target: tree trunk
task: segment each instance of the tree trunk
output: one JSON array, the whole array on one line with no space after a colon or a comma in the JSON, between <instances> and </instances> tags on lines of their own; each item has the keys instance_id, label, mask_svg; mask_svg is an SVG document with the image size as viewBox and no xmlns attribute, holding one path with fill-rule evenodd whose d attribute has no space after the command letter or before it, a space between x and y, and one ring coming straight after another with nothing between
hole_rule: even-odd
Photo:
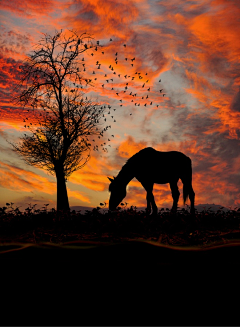
<instances>
[{"instance_id":1,"label":"tree trunk","mask_svg":"<svg viewBox=\"0 0 240 327\"><path fill-rule=\"evenodd\" d=\"M68 211L70 210L67 192L67 190L65 178L63 170L58 169L57 173L56 171L57 187L57 211Z\"/></svg>"}]
</instances>

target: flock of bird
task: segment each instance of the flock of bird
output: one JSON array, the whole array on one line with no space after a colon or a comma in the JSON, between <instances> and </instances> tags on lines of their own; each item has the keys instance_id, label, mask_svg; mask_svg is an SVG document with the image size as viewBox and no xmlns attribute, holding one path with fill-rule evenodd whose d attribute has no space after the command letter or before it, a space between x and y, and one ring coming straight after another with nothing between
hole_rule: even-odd
<instances>
[{"instance_id":1,"label":"flock of bird","mask_svg":"<svg viewBox=\"0 0 240 327\"><path fill-rule=\"evenodd\" d=\"M119 107L122 107L125 102L129 102L136 107L142 106L146 108L148 106L154 106L153 101L151 101L151 87L147 85L149 82L148 73L142 74L141 72L137 72L128 74L123 74L118 72L117 68L121 62L121 64L125 63L125 64L129 63L127 70L130 72L135 65L136 57L129 58L126 54L121 60L122 54L118 52L115 52L114 59L105 69L102 68L103 64L99 58L95 64L95 68L88 70L88 75L95 75L99 72L101 73L101 77L96 77L88 80L96 82L96 81L101 80L98 86L102 88L102 94L106 91L108 97L110 97L112 101L117 100ZM116 120L111 110L116 111L116 108L112 108L113 106L108 105L108 107L103 107L109 110L108 111L109 117L107 114L103 114L103 119L106 123L108 117L112 118L114 124ZM100 144L104 152L107 152L106 141ZM164 97L163 88L159 88L159 96ZM86 64L82 62L83 70L86 73ZM92 149L98 151L98 145L95 145ZM109 125L101 132L105 131L112 126ZM142 86L134 85L142 81ZM101 55L105 55L105 51L101 51ZM123 43L123 46L126 50L127 45ZM98 51L99 48L96 46L94 51ZM139 91L132 91L137 87ZM161 84L161 78L157 81ZM84 56L81 61L85 61ZM132 112L128 114L132 117ZM95 138L91 140L95 143ZM94 56L93 52L89 55ZM158 109L159 104L155 105ZM114 40L110 39L110 43ZM119 85L123 85L120 89ZM97 137L100 139L102 135ZM96 45L99 45L98 40ZM114 102L114 107L117 105ZM109 148L112 145L108 144ZM112 96L108 94L111 92ZM155 93L156 96L156 91L152 91ZM104 77L104 83L102 80ZM107 141L110 141L109 137Z\"/></svg>"},{"instance_id":2,"label":"flock of bird","mask_svg":"<svg viewBox=\"0 0 240 327\"><path fill-rule=\"evenodd\" d=\"M111 118L113 123L117 123L112 111L117 111L116 106L122 107L125 104L130 102L134 107L138 107L142 106L146 108L148 106L153 106L153 101L151 101L151 94L156 95L156 91L152 90L155 93L151 93L152 87L149 86L149 80L148 73L143 74L140 72L131 73L136 62L136 57L129 58L128 55L115 52L114 59L106 68L100 61L100 59L95 62L94 68L88 69L86 67L86 61L84 57L82 57L81 62L83 67L82 71L83 75L86 72L88 78L84 79L90 82L94 81L94 85L97 80L101 81L97 86L102 89L101 93L106 93L108 97L110 97L111 101L117 100L117 106L115 102L113 109L113 105L104 105L100 108L103 110L103 121L106 122ZM119 73L116 68L123 64L128 65L127 68L128 74ZM99 133L98 137L100 140L103 136L103 133L107 131L112 125L108 125ZM108 152L106 141L100 144L104 152ZM96 144L92 149L96 151L99 151L98 141L91 139ZM97 41L97 45L92 47L99 53L99 41ZM158 93L163 97L166 95L160 87ZM102 56L106 53L104 51L100 51ZM123 43L123 48L126 49L127 45ZM93 56L97 55L92 52L89 56ZM86 44L84 44L85 48L89 49ZM96 77L98 73L100 73L100 77ZM161 78L157 81L161 84ZM128 114L132 117L132 111ZM93 74L95 78L90 78ZM111 138L108 138L108 142L110 142ZM29 127L31 126L24 125L24 127ZM110 39L110 43L114 40ZM159 107L158 103L155 107ZM111 135L112 139L115 135ZM109 143L108 147L112 147ZM105 109L108 111L106 114ZM140 81L142 85L139 85ZM70 92L74 92L72 89ZM95 122L99 124L99 121ZM136 88L138 89L136 93Z\"/></svg>"}]
</instances>

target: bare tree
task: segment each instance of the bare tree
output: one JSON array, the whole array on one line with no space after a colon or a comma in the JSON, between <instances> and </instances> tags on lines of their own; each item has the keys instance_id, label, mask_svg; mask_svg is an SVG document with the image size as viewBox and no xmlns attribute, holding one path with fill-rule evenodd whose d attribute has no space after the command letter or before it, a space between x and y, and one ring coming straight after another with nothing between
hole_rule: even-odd
<instances>
[{"instance_id":1,"label":"bare tree","mask_svg":"<svg viewBox=\"0 0 240 327\"><path fill-rule=\"evenodd\" d=\"M33 109L32 122L28 123L30 118L26 118L26 127L30 133L24 135L18 144L12 144L14 150L23 156L28 164L45 169L56 176L57 184L57 210L69 210L69 204L66 185L67 178L75 171L83 167L89 159L91 145L88 138L92 135L97 135L101 137L107 128L101 130L97 127L106 108L85 98L80 87L91 83L91 80L82 78L82 72L85 68L84 58L79 56L93 46L97 51L98 43L94 46L91 38L85 34L78 36L76 32L71 31L67 33L60 32L52 36L46 34L38 43L35 50L28 57L22 68L23 77L21 81L17 102L29 111Z\"/></svg>"}]
</instances>

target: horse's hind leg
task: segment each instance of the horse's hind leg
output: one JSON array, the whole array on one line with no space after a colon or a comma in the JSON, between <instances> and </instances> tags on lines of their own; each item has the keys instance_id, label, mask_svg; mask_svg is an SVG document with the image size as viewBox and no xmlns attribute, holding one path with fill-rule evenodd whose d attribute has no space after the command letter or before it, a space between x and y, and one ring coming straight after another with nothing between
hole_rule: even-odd
<instances>
[{"instance_id":1,"label":"horse's hind leg","mask_svg":"<svg viewBox=\"0 0 240 327\"><path fill-rule=\"evenodd\" d=\"M172 194L173 200L173 202L172 211L176 212L177 211L177 207L180 194L177 184L178 181L173 181L175 182L170 182L170 186Z\"/></svg>"},{"instance_id":2,"label":"horse's hind leg","mask_svg":"<svg viewBox=\"0 0 240 327\"><path fill-rule=\"evenodd\" d=\"M191 206L190 209L190 213L193 215L195 215L195 210L194 206L195 194L193 190L192 185L190 185L189 188L189 197Z\"/></svg>"}]
</instances>

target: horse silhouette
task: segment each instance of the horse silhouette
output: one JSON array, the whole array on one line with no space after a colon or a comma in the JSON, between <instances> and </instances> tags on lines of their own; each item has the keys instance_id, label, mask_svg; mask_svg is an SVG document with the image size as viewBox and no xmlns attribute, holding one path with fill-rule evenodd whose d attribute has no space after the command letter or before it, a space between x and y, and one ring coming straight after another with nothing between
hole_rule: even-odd
<instances>
[{"instance_id":1,"label":"horse silhouette","mask_svg":"<svg viewBox=\"0 0 240 327\"><path fill-rule=\"evenodd\" d=\"M184 205L188 197L189 197L191 205L190 210L191 214L195 213L194 202L195 194L192 187L192 168L191 159L182 153L177 151L164 152L158 151L150 147L148 147L141 150L137 153L127 160L126 164L122 168L117 176L112 178L108 177L111 182L109 186L110 197L109 202L109 210L114 210L126 196L126 185L135 177L140 182L147 192L146 201L147 199L147 212L150 213L152 208L152 213L156 214L158 210L152 192L154 183L161 184L169 183L172 192L173 202L172 211L176 211L180 193L177 185L179 178L182 180L183 186L183 195Z\"/></svg>"}]
</instances>

